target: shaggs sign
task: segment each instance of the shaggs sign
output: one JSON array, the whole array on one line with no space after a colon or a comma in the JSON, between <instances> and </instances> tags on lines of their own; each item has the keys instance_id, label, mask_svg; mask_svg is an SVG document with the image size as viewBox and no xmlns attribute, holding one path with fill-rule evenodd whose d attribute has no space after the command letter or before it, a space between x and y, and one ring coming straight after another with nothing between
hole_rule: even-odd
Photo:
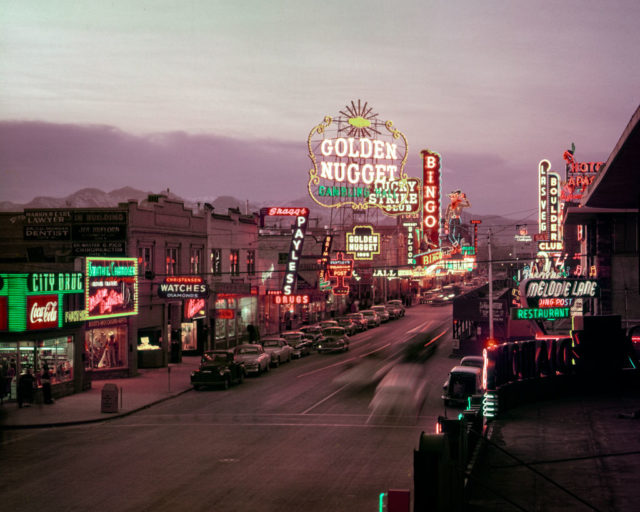
<instances>
[{"instance_id":1,"label":"shaggs sign","mask_svg":"<svg viewBox=\"0 0 640 512\"><path fill-rule=\"evenodd\" d=\"M324 121L313 128L308 136L308 149L313 168L309 170L308 192L311 197L320 206L333 208L350 205L354 210L363 210L373 207L381 208L386 214L395 215L406 213L402 205L409 200L417 185L408 182L404 169L407 158L408 143L405 136L393 126L392 121L382 122L367 103L359 100L345 107L336 117L325 116Z\"/></svg>"}]
</instances>

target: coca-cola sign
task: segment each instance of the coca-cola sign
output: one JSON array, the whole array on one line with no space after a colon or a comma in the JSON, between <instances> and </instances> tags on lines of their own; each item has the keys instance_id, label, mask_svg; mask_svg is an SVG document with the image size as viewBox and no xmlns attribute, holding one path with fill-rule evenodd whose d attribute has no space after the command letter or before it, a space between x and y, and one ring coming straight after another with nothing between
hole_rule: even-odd
<instances>
[{"instance_id":1,"label":"coca-cola sign","mask_svg":"<svg viewBox=\"0 0 640 512\"><path fill-rule=\"evenodd\" d=\"M58 295L41 295L37 296L27 296L27 330L36 330L54 328L59 327L59 310Z\"/></svg>"}]
</instances>

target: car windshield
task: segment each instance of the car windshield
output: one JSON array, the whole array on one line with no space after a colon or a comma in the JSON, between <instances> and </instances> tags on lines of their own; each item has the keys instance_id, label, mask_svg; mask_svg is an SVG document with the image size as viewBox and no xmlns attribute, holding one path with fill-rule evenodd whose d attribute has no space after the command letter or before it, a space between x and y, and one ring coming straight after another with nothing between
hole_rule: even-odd
<instances>
[{"instance_id":1,"label":"car windshield","mask_svg":"<svg viewBox=\"0 0 640 512\"><path fill-rule=\"evenodd\" d=\"M202 363L225 362L228 360L228 354L226 353L205 353L202 357Z\"/></svg>"},{"instance_id":2,"label":"car windshield","mask_svg":"<svg viewBox=\"0 0 640 512\"><path fill-rule=\"evenodd\" d=\"M330 337L340 337L344 336L345 331L341 328L338 329L334 328L328 328L323 331L323 335Z\"/></svg>"},{"instance_id":3,"label":"car windshield","mask_svg":"<svg viewBox=\"0 0 640 512\"><path fill-rule=\"evenodd\" d=\"M259 353L259 349L256 347L250 347L246 348L242 348L238 349L238 354L257 354Z\"/></svg>"}]
</instances>

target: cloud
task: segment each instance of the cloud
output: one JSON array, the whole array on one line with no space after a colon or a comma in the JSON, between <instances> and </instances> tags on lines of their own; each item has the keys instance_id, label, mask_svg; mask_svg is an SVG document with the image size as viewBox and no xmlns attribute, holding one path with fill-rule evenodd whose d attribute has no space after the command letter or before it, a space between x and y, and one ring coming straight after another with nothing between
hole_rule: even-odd
<instances>
[{"instance_id":1,"label":"cloud","mask_svg":"<svg viewBox=\"0 0 640 512\"><path fill-rule=\"evenodd\" d=\"M213 135L178 132L153 134L140 136L129 134L111 126L58 124L38 122L0 122L0 200L26 202L36 196L45 195L57 197L65 196L85 187L94 187L109 191L126 186L147 190L162 190L167 188L184 197L233 195L241 199L256 200L299 196L306 186L309 163L304 142L294 143L265 140L242 140Z\"/></svg>"}]
</instances>

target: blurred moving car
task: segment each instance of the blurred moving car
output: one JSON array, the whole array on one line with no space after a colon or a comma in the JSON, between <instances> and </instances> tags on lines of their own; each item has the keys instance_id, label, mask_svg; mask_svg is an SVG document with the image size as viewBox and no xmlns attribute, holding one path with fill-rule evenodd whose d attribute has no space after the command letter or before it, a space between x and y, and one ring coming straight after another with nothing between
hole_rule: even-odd
<instances>
[{"instance_id":1,"label":"blurred moving car","mask_svg":"<svg viewBox=\"0 0 640 512\"><path fill-rule=\"evenodd\" d=\"M292 357L300 358L311 353L311 348L312 342L306 337L302 331L289 331L281 333L281 336L292 349Z\"/></svg>"},{"instance_id":2,"label":"blurred moving car","mask_svg":"<svg viewBox=\"0 0 640 512\"><path fill-rule=\"evenodd\" d=\"M471 366L479 368L483 368L484 364L484 360L483 356L464 356L460 361L459 366Z\"/></svg>"},{"instance_id":3,"label":"blurred moving car","mask_svg":"<svg viewBox=\"0 0 640 512\"><path fill-rule=\"evenodd\" d=\"M344 317L339 317L337 320L339 326L343 327L346 331L349 336L355 335L358 331L358 327L351 318Z\"/></svg>"},{"instance_id":4,"label":"blurred moving car","mask_svg":"<svg viewBox=\"0 0 640 512\"><path fill-rule=\"evenodd\" d=\"M367 309L369 310L362 310L361 312L366 319L367 319L368 325L369 328L376 327L380 326L381 322L381 320L379 316L376 312L371 309Z\"/></svg>"},{"instance_id":5,"label":"blurred moving car","mask_svg":"<svg viewBox=\"0 0 640 512\"><path fill-rule=\"evenodd\" d=\"M323 329L323 339L319 344L317 348L319 353L334 352L345 352L349 350L349 338L344 328L339 326L334 326Z\"/></svg>"},{"instance_id":6,"label":"blurred moving car","mask_svg":"<svg viewBox=\"0 0 640 512\"><path fill-rule=\"evenodd\" d=\"M426 397L427 383L424 366L420 364L403 363L393 366L386 374L377 386L369 407L373 416L418 416L421 410Z\"/></svg>"},{"instance_id":7,"label":"blurred moving car","mask_svg":"<svg viewBox=\"0 0 640 512\"><path fill-rule=\"evenodd\" d=\"M207 351L203 354L199 368L193 371L190 378L192 386L196 390L206 386L221 386L227 390L233 382L242 383L245 376L245 367L243 363L235 360L235 355L233 350L214 350Z\"/></svg>"},{"instance_id":8,"label":"blurred moving car","mask_svg":"<svg viewBox=\"0 0 640 512\"><path fill-rule=\"evenodd\" d=\"M375 305L370 308L377 313L380 318L382 323L387 322L389 321L391 317L389 312L385 306L383 305Z\"/></svg>"},{"instance_id":9,"label":"blurred moving car","mask_svg":"<svg viewBox=\"0 0 640 512\"><path fill-rule=\"evenodd\" d=\"M444 385L442 398L445 406L454 405L464 407L472 395L480 394L484 392L482 384L482 369L474 366L457 366L452 368Z\"/></svg>"},{"instance_id":10,"label":"blurred moving car","mask_svg":"<svg viewBox=\"0 0 640 512\"><path fill-rule=\"evenodd\" d=\"M405 315L405 307L401 300L399 299L392 299L387 302L387 307L388 309L397 311L397 318L402 317Z\"/></svg>"},{"instance_id":11,"label":"blurred moving car","mask_svg":"<svg viewBox=\"0 0 640 512\"><path fill-rule=\"evenodd\" d=\"M345 316L350 319L355 323L357 328L359 332L364 331L368 329L368 321L361 312L355 312L353 313L349 313Z\"/></svg>"},{"instance_id":12,"label":"blurred moving car","mask_svg":"<svg viewBox=\"0 0 640 512\"><path fill-rule=\"evenodd\" d=\"M235 360L244 363L246 373L249 374L254 373L259 375L270 370L271 356L265 352L261 344L252 344L244 343L234 348Z\"/></svg>"},{"instance_id":13,"label":"blurred moving car","mask_svg":"<svg viewBox=\"0 0 640 512\"><path fill-rule=\"evenodd\" d=\"M289 346L284 338L272 336L273 337L267 337L260 340L265 352L271 356L271 364L277 368L281 363L290 361L292 356L293 348Z\"/></svg>"},{"instance_id":14,"label":"blurred moving car","mask_svg":"<svg viewBox=\"0 0 640 512\"><path fill-rule=\"evenodd\" d=\"M353 389L358 388L363 388L370 386L379 382L395 363L386 359L383 359L379 352L375 352L359 358L347 364L342 372L334 378L333 382L339 385L345 385L349 386Z\"/></svg>"}]
</instances>

